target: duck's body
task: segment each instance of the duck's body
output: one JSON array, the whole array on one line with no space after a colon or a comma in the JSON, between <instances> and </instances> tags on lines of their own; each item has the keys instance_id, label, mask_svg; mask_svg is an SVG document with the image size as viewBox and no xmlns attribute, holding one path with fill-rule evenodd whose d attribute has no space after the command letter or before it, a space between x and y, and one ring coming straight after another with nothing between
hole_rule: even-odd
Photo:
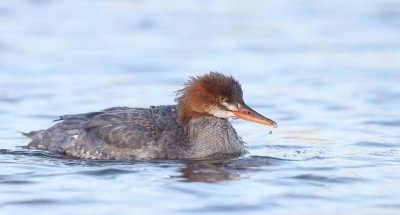
<instances>
[{"instance_id":1,"label":"duck's body","mask_svg":"<svg viewBox=\"0 0 400 215\"><path fill-rule=\"evenodd\" d=\"M58 152L74 157L86 159L140 160L159 159L196 159L214 157L221 155L239 155L246 152L245 144L227 120L209 116L200 117L190 121L185 127L179 123L175 104L169 106L153 106L149 108L138 108L116 107L97 112L73 115L68 115L60 117L61 122L48 129L26 134L33 139L28 147Z\"/></svg>"},{"instance_id":2,"label":"duck's body","mask_svg":"<svg viewBox=\"0 0 400 215\"><path fill-rule=\"evenodd\" d=\"M237 81L230 77L225 76L219 73L211 73L200 77L193 78L178 92L177 105L161 106L153 106L149 108L139 108L117 107L106 109L102 111L73 115L67 115L60 117L60 122L46 130L36 131L24 134L32 139L28 147L63 153L69 156L85 159L141 160L158 159L198 159L225 156L236 156L247 152L245 144L227 119L232 117L239 118L276 127L276 123L262 116L251 109L243 102L241 88Z\"/></svg>"}]
</instances>

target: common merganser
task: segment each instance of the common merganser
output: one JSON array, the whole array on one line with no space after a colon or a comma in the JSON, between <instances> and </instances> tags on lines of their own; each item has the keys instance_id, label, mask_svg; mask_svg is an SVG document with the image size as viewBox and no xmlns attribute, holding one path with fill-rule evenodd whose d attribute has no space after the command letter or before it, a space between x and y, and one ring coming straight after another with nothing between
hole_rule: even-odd
<instances>
[{"instance_id":1,"label":"common merganser","mask_svg":"<svg viewBox=\"0 0 400 215\"><path fill-rule=\"evenodd\" d=\"M56 121L61 121L46 130L34 131L23 134L32 139L27 147L63 153L67 156L84 159L119 160L184 159L199 159L214 158L224 156L238 156L247 152L246 145L229 122L227 118L237 118L276 127L277 123L261 115L245 104L241 86L233 77L213 72L201 76L192 77L184 85L183 89L177 91L176 105L151 106L147 108L113 107L102 111L62 116Z\"/></svg>"}]
</instances>

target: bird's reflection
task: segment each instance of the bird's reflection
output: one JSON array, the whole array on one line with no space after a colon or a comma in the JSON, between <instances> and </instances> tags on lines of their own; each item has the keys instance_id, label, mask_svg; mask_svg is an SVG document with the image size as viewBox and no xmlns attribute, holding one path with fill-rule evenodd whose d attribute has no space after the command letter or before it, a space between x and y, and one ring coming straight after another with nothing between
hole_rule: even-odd
<instances>
[{"instance_id":1,"label":"bird's reflection","mask_svg":"<svg viewBox=\"0 0 400 215\"><path fill-rule=\"evenodd\" d=\"M214 160L190 161L186 163L184 168L177 170L182 173L178 178L182 178L184 182L198 182L215 183L223 181L232 180L239 180L245 178L244 174L246 173L253 172L260 167L265 167L270 165L270 160L271 158L259 156L249 156L251 157L234 158L230 158Z\"/></svg>"}]
</instances>

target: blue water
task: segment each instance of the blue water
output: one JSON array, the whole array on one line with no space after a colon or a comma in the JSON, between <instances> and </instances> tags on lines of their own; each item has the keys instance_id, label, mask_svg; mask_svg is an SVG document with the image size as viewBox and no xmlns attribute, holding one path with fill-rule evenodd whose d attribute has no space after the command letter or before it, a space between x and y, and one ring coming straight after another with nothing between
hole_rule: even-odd
<instances>
[{"instance_id":1,"label":"blue water","mask_svg":"<svg viewBox=\"0 0 400 215\"><path fill-rule=\"evenodd\" d=\"M173 1L79 0L63 1L41 0L2 0L0 7L0 214L232 214L400 214L400 2L396 0L319 1L315 0L222 1ZM98 110L112 106L145 106L173 103L175 92L189 76L200 75L212 70L234 75L241 82L246 102L260 113L278 122L279 128L271 130L265 126L232 119L234 127L249 145L250 154L236 159L191 162L181 161L128 162L124 161L92 161L65 159L54 153L22 148L29 142L17 131L29 131L49 127L57 116Z\"/></svg>"}]
</instances>

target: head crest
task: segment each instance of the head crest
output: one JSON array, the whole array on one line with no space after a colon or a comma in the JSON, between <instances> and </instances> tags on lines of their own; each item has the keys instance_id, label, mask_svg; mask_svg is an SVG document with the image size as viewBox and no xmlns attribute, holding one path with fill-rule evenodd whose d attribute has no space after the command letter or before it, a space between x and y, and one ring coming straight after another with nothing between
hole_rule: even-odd
<instances>
[{"instance_id":1,"label":"head crest","mask_svg":"<svg viewBox=\"0 0 400 215\"><path fill-rule=\"evenodd\" d=\"M243 93L240 84L232 76L228 76L217 72L211 72L202 76L192 77L183 85L183 89L177 91L177 95L175 100L178 104L177 107L180 121L182 124L186 124L193 118L206 115L210 115L209 112L210 107L222 99L226 102L238 102L243 101L242 97Z\"/></svg>"}]
</instances>

